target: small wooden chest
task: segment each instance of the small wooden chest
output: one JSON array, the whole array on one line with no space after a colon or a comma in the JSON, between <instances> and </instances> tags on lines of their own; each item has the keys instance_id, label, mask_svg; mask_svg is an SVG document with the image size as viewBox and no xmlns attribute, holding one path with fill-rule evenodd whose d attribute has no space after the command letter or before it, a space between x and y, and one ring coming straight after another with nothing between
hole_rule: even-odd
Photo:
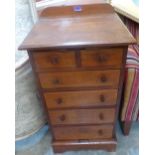
<instances>
[{"instance_id":1,"label":"small wooden chest","mask_svg":"<svg viewBox=\"0 0 155 155\"><path fill-rule=\"evenodd\" d=\"M113 8L108 4L96 4L92 5L54 7L47 8L42 12L39 20L34 26L32 30L18 49L27 49L36 79L40 96L46 110L51 131L52 137L52 145L55 152L62 152L68 150L91 149L104 149L110 151L114 151L116 147L115 129L122 89L125 62L128 45L136 42L132 36L115 13Z\"/></svg>"}]
</instances>

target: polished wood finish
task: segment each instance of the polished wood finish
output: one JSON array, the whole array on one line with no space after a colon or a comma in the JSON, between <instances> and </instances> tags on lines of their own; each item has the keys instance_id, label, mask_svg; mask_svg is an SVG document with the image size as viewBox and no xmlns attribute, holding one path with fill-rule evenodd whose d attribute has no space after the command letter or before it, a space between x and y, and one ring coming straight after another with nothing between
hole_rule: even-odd
<instances>
[{"instance_id":1,"label":"polished wood finish","mask_svg":"<svg viewBox=\"0 0 155 155\"><path fill-rule=\"evenodd\" d=\"M108 70L104 71L85 71L77 72L79 71L73 72L60 72L44 73L40 73L39 76L40 82L43 89L53 88L68 88L72 87L76 88L81 87L97 87L101 86L117 88L118 87L120 71L118 70Z\"/></svg>"},{"instance_id":2,"label":"polished wood finish","mask_svg":"<svg viewBox=\"0 0 155 155\"><path fill-rule=\"evenodd\" d=\"M121 62L122 62L123 49L121 48L88 48L84 49L80 49L79 51L81 55L80 64L81 67L84 68L88 68L88 69L93 67L102 68L102 67L107 68L118 68L118 69L122 66ZM35 52L33 53L34 61L36 68L37 71L41 71L47 69L61 69L70 68L68 69L74 68L78 66L78 63L76 57L77 51L75 50L49 50L51 51L44 50L46 51L42 50L39 52Z\"/></svg>"},{"instance_id":3,"label":"polished wood finish","mask_svg":"<svg viewBox=\"0 0 155 155\"><path fill-rule=\"evenodd\" d=\"M135 40L125 27L110 5L106 4L85 5L80 7L81 11L74 11L77 10L76 6L58 7L48 8L43 11L39 20L35 25L32 30L19 48L20 49L27 49L36 79L40 96L47 114L50 127L53 137L52 142L53 150L56 152L61 152L69 150L90 149L104 149L108 151L114 151L116 147L115 129L121 96L127 48L129 43L134 43Z\"/></svg>"},{"instance_id":4,"label":"polished wood finish","mask_svg":"<svg viewBox=\"0 0 155 155\"><path fill-rule=\"evenodd\" d=\"M70 126L58 127L54 127L53 133L55 136L57 141L58 140L77 140L77 139L81 140L85 140L100 139L110 139L112 138L112 134L113 126L111 125L93 125L95 126L90 125L88 126Z\"/></svg>"},{"instance_id":5,"label":"polished wood finish","mask_svg":"<svg viewBox=\"0 0 155 155\"><path fill-rule=\"evenodd\" d=\"M87 52L83 50L81 50L81 65L84 67L102 67L107 68L105 67L120 68L122 65L122 61L123 49L121 48L98 48L94 50L93 48L91 49L87 49Z\"/></svg>"},{"instance_id":6,"label":"polished wood finish","mask_svg":"<svg viewBox=\"0 0 155 155\"><path fill-rule=\"evenodd\" d=\"M51 69L53 68L57 69L64 68L74 68L76 67L75 54L74 52L70 51L65 52L59 51L61 52L53 51L43 51L41 52L37 52L33 53L34 61L36 68L37 71L42 70L47 68Z\"/></svg>"},{"instance_id":7,"label":"polished wood finish","mask_svg":"<svg viewBox=\"0 0 155 155\"><path fill-rule=\"evenodd\" d=\"M111 138L113 139L109 139L95 140L91 140L75 141L68 141L70 140L64 141L65 140L61 141L53 141L53 146L54 152L60 153L66 151L71 151L76 150L74 151L88 149L91 150L101 149L99 150L103 149L110 152L116 150L116 145L117 143L115 138Z\"/></svg>"},{"instance_id":8,"label":"polished wood finish","mask_svg":"<svg viewBox=\"0 0 155 155\"><path fill-rule=\"evenodd\" d=\"M44 95L48 109L53 109L70 108L82 108L93 107L97 107L112 106L116 104L117 94L117 89L108 89L106 90L97 90L77 91L59 92L50 92L44 93Z\"/></svg>"},{"instance_id":9,"label":"polished wood finish","mask_svg":"<svg viewBox=\"0 0 155 155\"><path fill-rule=\"evenodd\" d=\"M86 124L97 124L110 123L114 123L115 114L115 110L114 108L98 109L92 108L94 109L83 109L65 110L59 110L49 111L50 115L50 118L53 125L69 125Z\"/></svg>"},{"instance_id":10,"label":"polished wood finish","mask_svg":"<svg viewBox=\"0 0 155 155\"><path fill-rule=\"evenodd\" d=\"M75 48L93 46L118 46L127 45L130 43L134 43L135 41L132 36L122 22L118 16L114 13L114 9L108 4L101 5L97 4L95 5L87 5L81 6L83 11L78 12L74 11L74 6L51 7L46 9L42 12L40 20L37 23L19 48L20 49L36 49L65 48Z\"/></svg>"}]
</instances>

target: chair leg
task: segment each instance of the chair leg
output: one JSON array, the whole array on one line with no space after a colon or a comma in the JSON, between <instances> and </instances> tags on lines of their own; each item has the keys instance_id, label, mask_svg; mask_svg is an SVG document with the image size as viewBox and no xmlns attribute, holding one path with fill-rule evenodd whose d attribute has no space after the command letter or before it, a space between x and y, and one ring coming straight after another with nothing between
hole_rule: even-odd
<instances>
[{"instance_id":1,"label":"chair leg","mask_svg":"<svg viewBox=\"0 0 155 155\"><path fill-rule=\"evenodd\" d=\"M120 121L121 128L124 135L127 136L129 135L132 124L132 121L127 121L129 122L125 121Z\"/></svg>"}]
</instances>

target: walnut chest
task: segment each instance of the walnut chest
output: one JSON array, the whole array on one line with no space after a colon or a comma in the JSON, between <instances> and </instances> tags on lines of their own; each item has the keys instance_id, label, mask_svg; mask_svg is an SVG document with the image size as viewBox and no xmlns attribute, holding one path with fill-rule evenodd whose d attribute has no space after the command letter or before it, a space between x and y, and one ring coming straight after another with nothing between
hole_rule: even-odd
<instances>
[{"instance_id":1,"label":"walnut chest","mask_svg":"<svg viewBox=\"0 0 155 155\"><path fill-rule=\"evenodd\" d=\"M108 151L114 151L117 143L115 135L115 127L118 113L124 74L124 68L126 60L126 56L128 45L134 43L135 41L112 8L109 4L93 4L95 5L72 6L53 7L47 8L41 13L39 21L34 26L32 30L18 49L29 51L28 52L36 79L41 99L48 117L48 122L50 126L52 137L52 146L55 152L62 152L68 150L91 149L104 149Z\"/></svg>"}]
</instances>

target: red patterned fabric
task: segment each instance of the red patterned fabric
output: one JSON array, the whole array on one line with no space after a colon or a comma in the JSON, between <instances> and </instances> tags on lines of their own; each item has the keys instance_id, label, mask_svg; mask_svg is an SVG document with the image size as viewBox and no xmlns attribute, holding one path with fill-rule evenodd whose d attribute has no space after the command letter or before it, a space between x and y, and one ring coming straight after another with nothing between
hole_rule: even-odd
<instances>
[{"instance_id":1,"label":"red patterned fabric","mask_svg":"<svg viewBox=\"0 0 155 155\"><path fill-rule=\"evenodd\" d=\"M129 46L127 56L125 73L124 90L123 96L122 98L124 99L123 102L121 109L121 120L123 121L127 121L138 120L139 116L139 48L138 44L134 44ZM129 30L137 40L137 43L139 39L138 34L139 36L139 27L138 23L136 23L127 18L123 17L121 17L123 21Z\"/></svg>"}]
</instances>

